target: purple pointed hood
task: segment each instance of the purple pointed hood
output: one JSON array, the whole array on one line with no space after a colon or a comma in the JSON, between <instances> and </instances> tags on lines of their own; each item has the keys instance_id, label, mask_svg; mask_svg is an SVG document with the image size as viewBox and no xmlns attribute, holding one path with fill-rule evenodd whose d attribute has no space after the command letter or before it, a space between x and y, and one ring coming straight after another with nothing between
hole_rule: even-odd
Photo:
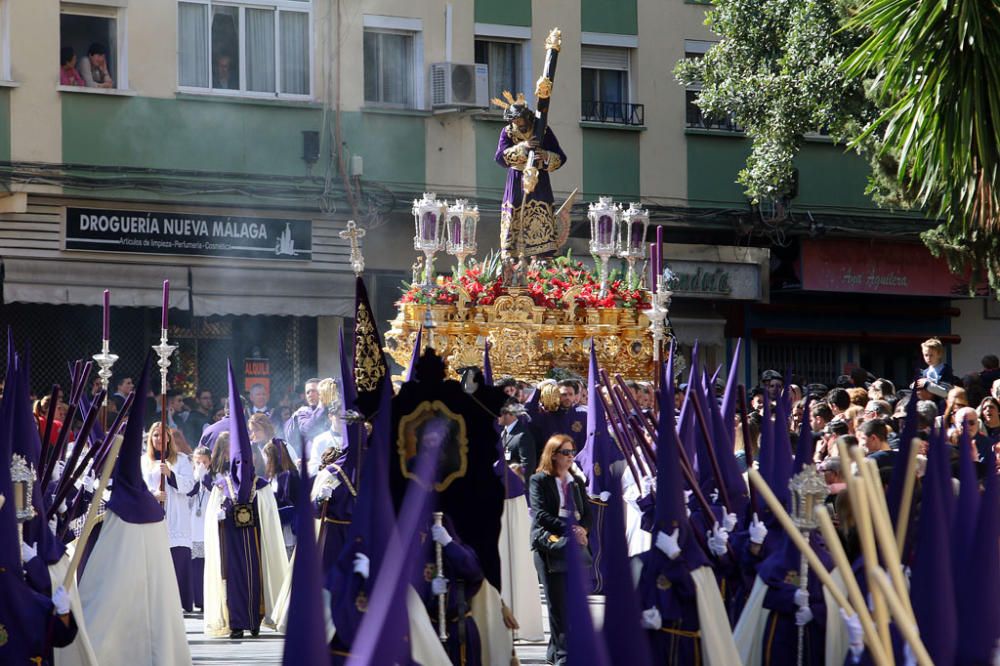
<instances>
[{"instance_id":1,"label":"purple pointed hood","mask_svg":"<svg viewBox=\"0 0 1000 666\"><path fill-rule=\"evenodd\" d=\"M623 458L619 449L611 440L608 430L607 417L601 400L594 398L600 389L598 385L598 366L595 347L591 343L587 389L589 398L587 406L586 443L575 462L588 480L587 491L592 496L597 496L607 490L613 494L620 493L620 484L616 486L609 473L611 464Z\"/></svg>"},{"instance_id":2,"label":"purple pointed hood","mask_svg":"<svg viewBox=\"0 0 1000 666\"><path fill-rule=\"evenodd\" d=\"M956 590L957 596L959 633L958 652L958 664L990 664L1000 635L1000 606L997 602L1000 597L1000 567L996 566L1000 558L1000 485L995 464L986 461L985 489L981 501L969 562L969 572L958 584Z\"/></svg>"},{"instance_id":3,"label":"purple pointed hood","mask_svg":"<svg viewBox=\"0 0 1000 666\"><path fill-rule=\"evenodd\" d=\"M249 503L251 491L256 482L251 442L249 437L246 420L241 416L244 414L243 403L238 386L236 382L231 360L227 360L230 425L230 472L237 489L237 497L235 501L242 504Z\"/></svg>"},{"instance_id":4,"label":"purple pointed hood","mask_svg":"<svg viewBox=\"0 0 1000 666\"><path fill-rule=\"evenodd\" d=\"M722 400L721 411L724 423L731 424L735 422L736 410L736 405L738 398L738 373L742 347L742 338L738 338L729 370L726 384ZM734 436L735 435L731 435L731 440Z\"/></svg>"},{"instance_id":5,"label":"purple pointed hood","mask_svg":"<svg viewBox=\"0 0 1000 666\"><path fill-rule=\"evenodd\" d=\"M606 528L602 543L606 569L604 590L605 594L605 612L602 633L609 654L614 654L617 663L633 666L652 666L648 640L640 624L641 614L640 601L632 577L625 534L624 509L622 493L612 493L605 514ZM612 480L620 486L621 476L616 474Z\"/></svg>"},{"instance_id":6,"label":"purple pointed hood","mask_svg":"<svg viewBox=\"0 0 1000 666\"><path fill-rule=\"evenodd\" d=\"M404 381L407 382L415 380L415 369L421 353L422 345L422 336L423 326L421 325L418 329L411 355L410 361L407 367Z\"/></svg>"},{"instance_id":7,"label":"purple pointed hood","mask_svg":"<svg viewBox=\"0 0 1000 666\"><path fill-rule=\"evenodd\" d=\"M980 500L979 483L976 473L976 464L971 456L975 451L969 437L967 428L963 427L959 442L959 461L960 487L953 529L953 563L956 585L964 573L968 572L970 564L967 559L971 552L976 526Z\"/></svg>"},{"instance_id":8,"label":"purple pointed hood","mask_svg":"<svg viewBox=\"0 0 1000 666\"><path fill-rule=\"evenodd\" d=\"M951 556L951 533L944 506L945 494L951 494L950 481L946 490L940 479L933 478L941 473L931 461L935 455L947 456L942 435L934 434L928 458L928 470L923 487L919 518L919 537L916 541L914 562L911 580L911 602L923 642L934 664L954 664L957 647L958 626Z\"/></svg>"},{"instance_id":9,"label":"purple pointed hood","mask_svg":"<svg viewBox=\"0 0 1000 666\"><path fill-rule=\"evenodd\" d=\"M739 516L743 516L749 503L749 490L737 463L734 451L734 415L730 415L729 420L725 421L725 417L716 399L707 400L710 414L714 448L725 483L729 501L734 505L726 508Z\"/></svg>"},{"instance_id":10,"label":"purple pointed hood","mask_svg":"<svg viewBox=\"0 0 1000 666\"><path fill-rule=\"evenodd\" d=\"M772 476L770 483L772 489L785 507L789 507L790 497L790 491L788 485L793 473L793 463L790 438L788 428L788 413L783 399L779 399L776 403L773 427L774 444L772 454L771 472Z\"/></svg>"},{"instance_id":11,"label":"purple pointed hood","mask_svg":"<svg viewBox=\"0 0 1000 666\"><path fill-rule=\"evenodd\" d=\"M298 484L299 492L296 501L296 533L308 537L298 539L292 573L288 619L282 663L287 666L298 666L302 664L321 664L329 662L329 655L322 592L321 561L316 542L310 495L312 480L308 475L306 456L302 456L300 472L302 483Z\"/></svg>"},{"instance_id":12,"label":"purple pointed hood","mask_svg":"<svg viewBox=\"0 0 1000 666\"><path fill-rule=\"evenodd\" d=\"M113 474L112 496L106 507L125 521L137 524L157 523L164 518L164 509L148 490L141 471L141 462L146 405L145 397L149 389L150 356L148 352L138 382L134 390L136 396L125 427L122 444Z\"/></svg>"},{"instance_id":13,"label":"purple pointed hood","mask_svg":"<svg viewBox=\"0 0 1000 666\"><path fill-rule=\"evenodd\" d=\"M667 396L666 392L661 392L659 398L659 419L657 431L657 489L655 501L654 536L657 530L670 534L675 529L679 529L679 544L682 549L682 555L690 570L707 563L704 554L694 540L688 518L684 500L684 480L681 468L680 455L680 444L678 440L675 422L674 402L672 396Z\"/></svg>"}]
</instances>

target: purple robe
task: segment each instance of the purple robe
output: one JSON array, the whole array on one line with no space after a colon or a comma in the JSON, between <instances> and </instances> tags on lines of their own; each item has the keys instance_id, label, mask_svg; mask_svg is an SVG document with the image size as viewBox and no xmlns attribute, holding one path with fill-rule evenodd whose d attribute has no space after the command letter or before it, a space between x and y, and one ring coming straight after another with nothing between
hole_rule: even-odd
<instances>
[{"instance_id":1,"label":"purple robe","mask_svg":"<svg viewBox=\"0 0 1000 666\"><path fill-rule=\"evenodd\" d=\"M640 556L643 566L638 586L642 609L657 608L661 614L662 626L658 631L647 630L654 664L698 665L702 663L696 590L688 562L682 556L670 561L658 548L654 547Z\"/></svg>"},{"instance_id":2,"label":"purple robe","mask_svg":"<svg viewBox=\"0 0 1000 666\"><path fill-rule=\"evenodd\" d=\"M530 134L520 134L512 124L501 129L495 161L508 171L501 208L501 246L504 252L513 255L520 254L519 242L523 242L524 255L531 256L556 250L564 239L553 214L553 196L549 173L561 167L567 159L551 129L546 128L540 147L549 153L548 161L539 170L538 182L533 192L524 197L523 193L522 178L529 154L517 144L530 138Z\"/></svg>"},{"instance_id":3,"label":"purple robe","mask_svg":"<svg viewBox=\"0 0 1000 666\"><path fill-rule=\"evenodd\" d=\"M573 439L578 455L586 447L587 433L586 429L587 421L587 413L585 407L574 407L567 409L560 409L554 412L540 411L533 419L531 423L539 451L543 449L545 444L553 434L565 434Z\"/></svg>"},{"instance_id":4,"label":"purple robe","mask_svg":"<svg viewBox=\"0 0 1000 666\"><path fill-rule=\"evenodd\" d=\"M323 537L321 545L323 572L329 571L335 564L346 542L348 531L350 527L356 495L356 490L348 475L344 471L341 466L345 461L346 456L342 456L339 461L328 466L326 470L341 482L335 487L329 500L317 500L317 509L323 512Z\"/></svg>"},{"instance_id":5,"label":"purple robe","mask_svg":"<svg viewBox=\"0 0 1000 666\"><path fill-rule=\"evenodd\" d=\"M285 425L284 438L289 447L300 457L309 451L309 447L313 438L330 428L325 408L319 405L312 407L306 405L297 409Z\"/></svg>"},{"instance_id":6,"label":"purple robe","mask_svg":"<svg viewBox=\"0 0 1000 666\"><path fill-rule=\"evenodd\" d=\"M447 639L443 646L455 666L481 666L481 645L476 623L468 614L470 606L469 601L478 591L484 579L484 574L474 551L458 540L453 531L449 530L454 540L442 549L443 575L450 582L446 597ZM432 594L432 580L437 574L435 563L436 545L428 532L421 535L423 540L422 553L424 564L417 573L412 585L428 610L432 624L437 628L439 619L438 598ZM465 641L464 650L460 642L459 621L464 623Z\"/></svg>"},{"instance_id":7,"label":"purple robe","mask_svg":"<svg viewBox=\"0 0 1000 666\"><path fill-rule=\"evenodd\" d=\"M265 612L263 589L260 517L256 496L251 501L254 523L252 527L237 527L233 515L234 499L229 491L228 472L215 482L224 495L222 507L226 512L226 518L219 522L222 571L226 592L226 601L229 617L229 626L231 631L249 630L253 632L258 631ZM266 481L257 478L257 488L266 487Z\"/></svg>"}]
</instances>

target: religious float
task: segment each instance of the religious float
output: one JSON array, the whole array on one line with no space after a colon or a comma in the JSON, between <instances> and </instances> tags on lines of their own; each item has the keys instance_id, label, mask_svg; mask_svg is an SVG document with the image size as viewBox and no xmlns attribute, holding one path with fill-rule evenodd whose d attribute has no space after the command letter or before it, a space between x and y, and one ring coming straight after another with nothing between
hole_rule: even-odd
<instances>
[{"instance_id":1,"label":"religious float","mask_svg":"<svg viewBox=\"0 0 1000 666\"><path fill-rule=\"evenodd\" d=\"M662 227L657 228L657 243L645 244L650 214L635 202L626 208L604 196L589 205L591 268L568 254L545 259L538 258L565 243L574 193L558 211L553 211L553 196L547 173L560 167L565 157L546 121L561 38L557 29L547 37L545 67L535 87L536 110L531 110L523 97L504 92L506 101L495 99L508 124L502 131L497 158L508 166L508 178L501 210L501 252L476 261L479 210L461 198L449 204L429 192L413 202L414 249L421 253L413 267L412 282L405 284L396 317L386 335L386 351L404 368L408 367L419 335L445 359L451 374L464 367L482 365L484 348L488 343L494 373L537 382L557 368L585 377L592 340L601 365L629 380L653 378L670 332L667 317L672 276L662 262ZM436 276L433 258L442 251L458 260L450 275ZM623 260L628 269L612 270L611 261Z\"/></svg>"}]
</instances>

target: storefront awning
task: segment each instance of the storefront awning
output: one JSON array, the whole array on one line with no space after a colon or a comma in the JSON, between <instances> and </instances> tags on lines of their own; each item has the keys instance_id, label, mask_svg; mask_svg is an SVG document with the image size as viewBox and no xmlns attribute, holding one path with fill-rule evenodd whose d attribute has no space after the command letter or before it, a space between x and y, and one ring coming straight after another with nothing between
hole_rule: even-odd
<instances>
[{"instance_id":1,"label":"storefront awning","mask_svg":"<svg viewBox=\"0 0 1000 666\"><path fill-rule=\"evenodd\" d=\"M102 304L103 289L110 289L112 305L118 307L162 307L162 280L169 279L171 284L170 308L190 310L188 271L187 266L155 265L112 262L3 258L3 303L24 303L98 306Z\"/></svg>"},{"instance_id":2,"label":"storefront awning","mask_svg":"<svg viewBox=\"0 0 1000 666\"><path fill-rule=\"evenodd\" d=\"M230 315L327 316L352 317L354 309L354 276L350 273L341 272L259 268L191 267L191 286L192 308L194 316Z\"/></svg>"},{"instance_id":3,"label":"storefront awning","mask_svg":"<svg viewBox=\"0 0 1000 666\"><path fill-rule=\"evenodd\" d=\"M726 320L722 318L708 317L688 317L678 316L670 318L673 334L677 339L688 344L698 341L702 346L725 345L725 328Z\"/></svg>"}]
</instances>

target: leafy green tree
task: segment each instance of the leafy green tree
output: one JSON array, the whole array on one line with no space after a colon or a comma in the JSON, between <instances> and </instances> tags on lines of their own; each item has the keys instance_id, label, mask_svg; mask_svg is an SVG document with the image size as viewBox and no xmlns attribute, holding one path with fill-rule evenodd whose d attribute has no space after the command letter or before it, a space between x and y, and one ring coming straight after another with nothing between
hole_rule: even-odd
<instances>
[{"instance_id":1,"label":"leafy green tree","mask_svg":"<svg viewBox=\"0 0 1000 666\"><path fill-rule=\"evenodd\" d=\"M707 117L730 117L745 128L753 151L738 178L751 200L781 199L792 189L793 160L801 146L803 134L822 128L867 157L872 167L869 191L880 204L922 210L942 223L922 237L934 253L946 256L953 270L972 269L986 273L993 288L1000 287L1000 194L997 189L1000 166L1000 4L995 0L871 0L860 5L849 0L717 0L705 22L722 39L700 59L680 61L674 72L681 84L702 84L697 102Z\"/></svg>"}]
</instances>

